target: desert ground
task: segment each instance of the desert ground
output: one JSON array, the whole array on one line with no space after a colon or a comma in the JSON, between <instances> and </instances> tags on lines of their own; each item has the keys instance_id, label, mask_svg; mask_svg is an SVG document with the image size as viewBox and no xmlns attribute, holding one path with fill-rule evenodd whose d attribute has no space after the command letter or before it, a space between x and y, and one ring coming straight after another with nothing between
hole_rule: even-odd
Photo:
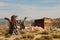
<instances>
[{"instance_id":1,"label":"desert ground","mask_svg":"<svg viewBox=\"0 0 60 40\"><path fill-rule=\"evenodd\" d=\"M60 31L56 30L52 31L49 31L40 27L35 27L31 26L29 27L25 27L27 28L23 30L19 30L19 34L17 35L12 34L14 35L5 35L8 31L8 27L0 27L0 40L60 40ZM2 26L4 26L3 24Z\"/></svg>"}]
</instances>

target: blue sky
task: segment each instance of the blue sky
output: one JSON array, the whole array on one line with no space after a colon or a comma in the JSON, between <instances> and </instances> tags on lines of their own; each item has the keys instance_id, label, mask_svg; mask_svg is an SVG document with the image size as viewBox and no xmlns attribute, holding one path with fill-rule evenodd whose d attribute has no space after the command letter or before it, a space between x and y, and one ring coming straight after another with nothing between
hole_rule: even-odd
<instances>
[{"instance_id":1,"label":"blue sky","mask_svg":"<svg viewBox=\"0 0 60 40\"><path fill-rule=\"evenodd\" d=\"M22 18L26 16L30 19L33 19L47 17L56 18L60 17L59 13L60 15L60 0L0 0L0 18L2 18L6 17L10 18L10 16L14 14L17 15L18 15L18 19Z\"/></svg>"}]
</instances>

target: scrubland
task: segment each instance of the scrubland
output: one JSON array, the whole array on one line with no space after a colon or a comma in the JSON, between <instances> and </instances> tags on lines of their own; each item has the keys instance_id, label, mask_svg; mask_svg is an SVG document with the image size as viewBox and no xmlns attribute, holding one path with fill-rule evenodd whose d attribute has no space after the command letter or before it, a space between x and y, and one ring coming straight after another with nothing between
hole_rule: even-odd
<instances>
[{"instance_id":1,"label":"scrubland","mask_svg":"<svg viewBox=\"0 0 60 40\"><path fill-rule=\"evenodd\" d=\"M0 40L60 40L60 32L56 30L54 31L49 31L44 29L40 27L34 27L30 26L32 27L26 27L26 29L24 30L19 30L19 35L6 35L7 31L8 33L8 28L4 27L3 29L1 26L0 31Z\"/></svg>"}]
</instances>

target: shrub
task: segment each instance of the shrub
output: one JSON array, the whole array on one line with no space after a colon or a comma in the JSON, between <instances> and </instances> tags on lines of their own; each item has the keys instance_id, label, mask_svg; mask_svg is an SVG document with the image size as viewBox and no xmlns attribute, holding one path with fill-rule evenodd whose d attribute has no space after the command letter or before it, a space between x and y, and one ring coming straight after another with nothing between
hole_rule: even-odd
<instances>
[{"instance_id":1,"label":"shrub","mask_svg":"<svg viewBox=\"0 0 60 40\"><path fill-rule=\"evenodd\" d=\"M11 35L5 35L5 38L7 38L11 37Z\"/></svg>"},{"instance_id":2,"label":"shrub","mask_svg":"<svg viewBox=\"0 0 60 40\"><path fill-rule=\"evenodd\" d=\"M26 35L25 34L21 36L24 38L22 39L26 38Z\"/></svg>"},{"instance_id":3,"label":"shrub","mask_svg":"<svg viewBox=\"0 0 60 40\"><path fill-rule=\"evenodd\" d=\"M42 36L40 37L35 38L35 40L54 40L52 38L54 37L48 36Z\"/></svg>"},{"instance_id":4,"label":"shrub","mask_svg":"<svg viewBox=\"0 0 60 40\"><path fill-rule=\"evenodd\" d=\"M16 38L13 40L22 40L20 38Z\"/></svg>"},{"instance_id":5,"label":"shrub","mask_svg":"<svg viewBox=\"0 0 60 40\"><path fill-rule=\"evenodd\" d=\"M27 34L27 36L26 34L27 38L34 38L34 35L32 34Z\"/></svg>"},{"instance_id":6,"label":"shrub","mask_svg":"<svg viewBox=\"0 0 60 40\"><path fill-rule=\"evenodd\" d=\"M53 40L53 37L51 36L41 36L41 40L43 39L46 40Z\"/></svg>"},{"instance_id":7,"label":"shrub","mask_svg":"<svg viewBox=\"0 0 60 40\"><path fill-rule=\"evenodd\" d=\"M21 35L22 34L25 34L26 32L26 30L20 30Z\"/></svg>"},{"instance_id":8,"label":"shrub","mask_svg":"<svg viewBox=\"0 0 60 40\"><path fill-rule=\"evenodd\" d=\"M43 32L39 34L49 35L48 34L50 33L46 31Z\"/></svg>"},{"instance_id":9,"label":"shrub","mask_svg":"<svg viewBox=\"0 0 60 40\"><path fill-rule=\"evenodd\" d=\"M60 38L60 35L55 34L51 35L54 37L52 38Z\"/></svg>"}]
</instances>

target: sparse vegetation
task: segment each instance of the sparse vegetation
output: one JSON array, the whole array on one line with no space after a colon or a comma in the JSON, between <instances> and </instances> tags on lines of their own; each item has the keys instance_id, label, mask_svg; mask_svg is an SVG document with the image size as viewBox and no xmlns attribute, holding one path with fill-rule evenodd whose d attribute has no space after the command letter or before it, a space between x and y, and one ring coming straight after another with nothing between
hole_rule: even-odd
<instances>
[{"instance_id":1,"label":"sparse vegetation","mask_svg":"<svg viewBox=\"0 0 60 40\"><path fill-rule=\"evenodd\" d=\"M22 40L20 38L16 38L13 40Z\"/></svg>"},{"instance_id":2,"label":"sparse vegetation","mask_svg":"<svg viewBox=\"0 0 60 40\"><path fill-rule=\"evenodd\" d=\"M52 40L56 38L60 38L60 32L58 31L49 32L49 31L43 31L43 32L40 32L40 30L38 29L36 30L27 31L27 30L19 30L20 33L20 35L18 35L17 37L13 35L14 37L11 36L11 35L5 35L8 32L8 29L5 27L5 28L0 28L0 37L2 37L3 36L3 38L0 38L0 40L9 40L11 38L12 40ZM45 36L46 35L46 36ZM3 39L4 38L4 39Z\"/></svg>"},{"instance_id":3,"label":"sparse vegetation","mask_svg":"<svg viewBox=\"0 0 60 40\"><path fill-rule=\"evenodd\" d=\"M41 36L40 40L53 40L53 37L51 36Z\"/></svg>"},{"instance_id":4,"label":"sparse vegetation","mask_svg":"<svg viewBox=\"0 0 60 40\"><path fill-rule=\"evenodd\" d=\"M13 39L16 40L24 40L22 39L26 40L30 39L28 40L52 40L54 38L60 38L60 32L59 32L55 34L54 33L56 32L51 32L54 34L52 34L47 31L43 31L45 32L40 33L40 31L36 31L32 32L32 31L20 30L20 36L22 37L17 37ZM2 32L6 32L2 34L4 34L8 31L0 29L0 33L2 30ZM6 35L5 38L10 38L10 35ZM46 36L41 36L43 35L48 35ZM40 36L37 36L38 35ZM49 35L50 35L50 36L49 37Z\"/></svg>"},{"instance_id":5,"label":"sparse vegetation","mask_svg":"<svg viewBox=\"0 0 60 40\"><path fill-rule=\"evenodd\" d=\"M50 33L46 31L43 32L39 34L47 35Z\"/></svg>"},{"instance_id":6,"label":"sparse vegetation","mask_svg":"<svg viewBox=\"0 0 60 40\"><path fill-rule=\"evenodd\" d=\"M60 38L60 34L53 34L53 38Z\"/></svg>"}]
</instances>

